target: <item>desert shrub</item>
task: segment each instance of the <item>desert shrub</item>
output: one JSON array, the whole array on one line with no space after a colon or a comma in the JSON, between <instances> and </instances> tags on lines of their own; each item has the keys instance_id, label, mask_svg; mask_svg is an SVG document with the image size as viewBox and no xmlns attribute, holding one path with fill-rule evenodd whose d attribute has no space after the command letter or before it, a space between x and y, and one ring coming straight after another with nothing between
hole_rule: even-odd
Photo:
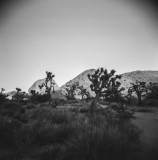
<instances>
[{"instance_id":1,"label":"desert shrub","mask_svg":"<svg viewBox=\"0 0 158 160\"><path fill-rule=\"evenodd\" d=\"M92 121L91 116L81 113L76 113L69 111L65 111L54 109L50 107L37 107L33 110L28 110L24 113L16 112L19 114L14 114L12 118L8 118L0 117L0 141L4 143L0 143L0 147L7 148L15 148L15 157L21 157L18 159L51 159L74 160L74 159L78 160L83 159L87 160L92 159L98 160L107 159L113 160L122 159L128 159L127 155L132 156L133 152L137 146L137 141L140 135L138 128L128 122L120 120L115 111L108 109L98 113L94 113L93 122L93 129L91 132L91 127ZM27 123L23 123L20 117L23 116L27 116ZM33 153L31 151L34 147L37 153Z\"/></svg>"},{"instance_id":2,"label":"desert shrub","mask_svg":"<svg viewBox=\"0 0 158 160\"><path fill-rule=\"evenodd\" d=\"M105 105L109 105L111 103L106 101L101 100L97 102L100 104Z\"/></svg>"},{"instance_id":3,"label":"desert shrub","mask_svg":"<svg viewBox=\"0 0 158 160\"><path fill-rule=\"evenodd\" d=\"M50 108L46 108L42 107L44 108L37 108L31 111L30 116L30 118L29 119L33 121L34 120L42 121L45 120L50 120L51 122L52 114L51 109Z\"/></svg>"},{"instance_id":4,"label":"desert shrub","mask_svg":"<svg viewBox=\"0 0 158 160\"><path fill-rule=\"evenodd\" d=\"M133 97L132 97L130 101L130 104L128 105L137 105L137 100L138 102L137 98Z\"/></svg>"},{"instance_id":5,"label":"desert shrub","mask_svg":"<svg viewBox=\"0 0 158 160\"><path fill-rule=\"evenodd\" d=\"M81 129L79 133L81 134L76 134L66 141L66 148L65 153L63 157L64 160L70 159L74 160L75 159L80 160L84 159L89 160L89 159L96 160L106 159L115 160L132 158L128 156L133 156L133 151L137 152L138 146L136 145L140 135L140 131L133 125L128 123L121 124L123 125L117 124L117 126L115 122L115 124L105 123L101 122L103 123L97 127L96 125L92 135L91 136L90 129L90 128L85 129L85 130ZM99 117L103 120L105 119L102 117L103 118Z\"/></svg>"},{"instance_id":6,"label":"desert shrub","mask_svg":"<svg viewBox=\"0 0 158 160\"><path fill-rule=\"evenodd\" d=\"M45 151L41 153L40 152L38 156L40 160L47 160L60 159L59 156L60 158L62 150L64 147L64 145L58 144L59 145L54 145L50 147L48 147L50 148Z\"/></svg>"},{"instance_id":7,"label":"desert shrub","mask_svg":"<svg viewBox=\"0 0 158 160\"><path fill-rule=\"evenodd\" d=\"M39 121L48 120L52 123L57 124L68 123L71 118L71 113L69 112L64 111L60 110L62 111L55 110L49 107L44 107L42 108L38 108L32 111L30 118L30 120L37 120Z\"/></svg>"},{"instance_id":8,"label":"desert shrub","mask_svg":"<svg viewBox=\"0 0 158 160\"><path fill-rule=\"evenodd\" d=\"M39 94L40 95L36 95L34 99L35 99L35 101L42 103L50 101L49 100L49 96L46 94L41 95Z\"/></svg>"},{"instance_id":9,"label":"desert shrub","mask_svg":"<svg viewBox=\"0 0 158 160\"><path fill-rule=\"evenodd\" d=\"M59 112L53 112L52 117L52 123L62 124L63 123L68 123L69 121L70 116L69 118L70 115L69 114L63 111Z\"/></svg>"},{"instance_id":10,"label":"desert shrub","mask_svg":"<svg viewBox=\"0 0 158 160\"><path fill-rule=\"evenodd\" d=\"M90 110L89 109L88 107L84 108L86 107L82 108L78 111L81 113L86 113Z\"/></svg>"},{"instance_id":11,"label":"desert shrub","mask_svg":"<svg viewBox=\"0 0 158 160\"><path fill-rule=\"evenodd\" d=\"M18 135L18 142L19 146L23 145L28 147L34 145L32 146L38 145L42 146L44 145L60 143L64 143L66 139L67 139L72 135L74 131L73 127L71 127L71 124L52 124L52 122L48 120L39 121L37 120L33 120L35 121L30 121L30 123L23 125L23 127L19 130Z\"/></svg>"},{"instance_id":12,"label":"desert shrub","mask_svg":"<svg viewBox=\"0 0 158 160\"><path fill-rule=\"evenodd\" d=\"M22 105L26 105L30 102L28 100L23 100Z\"/></svg>"},{"instance_id":13,"label":"desert shrub","mask_svg":"<svg viewBox=\"0 0 158 160\"><path fill-rule=\"evenodd\" d=\"M158 101L158 84L156 83L149 82L148 86L147 84L148 90L147 99L157 99Z\"/></svg>"},{"instance_id":14,"label":"desert shrub","mask_svg":"<svg viewBox=\"0 0 158 160\"><path fill-rule=\"evenodd\" d=\"M118 115L120 119L129 119L133 117L134 111L133 109L125 105L114 103L112 103L108 106L111 108L116 111L116 112Z\"/></svg>"},{"instance_id":15,"label":"desert shrub","mask_svg":"<svg viewBox=\"0 0 158 160\"><path fill-rule=\"evenodd\" d=\"M143 100L142 104L143 102L143 105L158 106L158 100L156 99L147 99Z\"/></svg>"},{"instance_id":16,"label":"desert shrub","mask_svg":"<svg viewBox=\"0 0 158 160\"><path fill-rule=\"evenodd\" d=\"M67 103L67 101L63 99L59 99L61 100L58 100L58 104L61 105L63 105Z\"/></svg>"},{"instance_id":17,"label":"desert shrub","mask_svg":"<svg viewBox=\"0 0 158 160\"><path fill-rule=\"evenodd\" d=\"M19 129L17 135L16 133L17 141L18 142L16 142L19 148L23 149L21 150L26 150L33 146L40 145L50 144L51 142L52 137L51 135L53 131L53 127L47 120L47 123L43 121L44 122L42 122L35 120L33 121L28 122L30 123L25 124Z\"/></svg>"},{"instance_id":18,"label":"desert shrub","mask_svg":"<svg viewBox=\"0 0 158 160\"><path fill-rule=\"evenodd\" d=\"M21 106L19 102L7 102L3 104L4 109L9 109L7 108L14 110L20 109L18 108Z\"/></svg>"},{"instance_id":19,"label":"desert shrub","mask_svg":"<svg viewBox=\"0 0 158 160\"><path fill-rule=\"evenodd\" d=\"M117 108L118 107L118 103L114 102L112 103L110 103L109 107L113 108Z\"/></svg>"},{"instance_id":20,"label":"desert shrub","mask_svg":"<svg viewBox=\"0 0 158 160\"><path fill-rule=\"evenodd\" d=\"M0 143L1 141L0 145L0 149L1 147L4 148L10 148L14 147L15 148L17 147L16 140L15 136L18 130L22 125L19 121L9 119L9 118L4 117L0 117Z\"/></svg>"},{"instance_id":21,"label":"desert shrub","mask_svg":"<svg viewBox=\"0 0 158 160\"><path fill-rule=\"evenodd\" d=\"M62 124L56 125L53 135L54 139L54 143L62 143L64 144L67 139L68 139L75 133L77 134L76 130L76 126L75 126L70 123L68 124Z\"/></svg>"},{"instance_id":22,"label":"desert shrub","mask_svg":"<svg viewBox=\"0 0 158 160\"><path fill-rule=\"evenodd\" d=\"M78 108L74 107L75 108L70 108L69 111L74 112L78 112Z\"/></svg>"},{"instance_id":23,"label":"desert shrub","mask_svg":"<svg viewBox=\"0 0 158 160\"><path fill-rule=\"evenodd\" d=\"M32 143L31 145L37 145L35 144L42 145L49 144L53 142L54 138L53 136L54 128L50 121L46 120L47 121L38 121L37 120L30 122L28 125L28 126L31 131L31 132L29 130L28 134L32 133L33 136L32 137L30 136L30 141L31 139Z\"/></svg>"},{"instance_id":24,"label":"desert shrub","mask_svg":"<svg viewBox=\"0 0 158 160\"><path fill-rule=\"evenodd\" d=\"M104 122L105 120L108 124L113 125L117 123L120 119L119 120L116 112L117 111L111 110L113 109L109 109L107 110L103 110L103 112L99 113L105 117Z\"/></svg>"},{"instance_id":25,"label":"desert shrub","mask_svg":"<svg viewBox=\"0 0 158 160\"><path fill-rule=\"evenodd\" d=\"M21 113L19 114L24 114L26 110L24 109L26 108L20 108L19 112Z\"/></svg>"},{"instance_id":26,"label":"desert shrub","mask_svg":"<svg viewBox=\"0 0 158 160\"><path fill-rule=\"evenodd\" d=\"M21 108L21 104L18 102L6 102L8 103L4 103L0 108L1 112L0 111L0 115L11 117L17 112L21 113L21 114L25 113L25 110L22 106Z\"/></svg>"},{"instance_id":27,"label":"desert shrub","mask_svg":"<svg viewBox=\"0 0 158 160\"><path fill-rule=\"evenodd\" d=\"M33 104L30 104L26 106L26 109L35 109L37 107Z\"/></svg>"},{"instance_id":28,"label":"desert shrub","mask_svg":"<svg viewBox=\"0 0 158 160\"><path fill-rule=\"evenodd\" d=\"M7 101L7 95L3 94L4 93L0 93L0 104L5 103L3 102Z\"/></svg>"},{"instance_id":29,"label":"desert shrub","mask_svg":"<svg viewBox=\"0 0 158 160\"><path fill-rule=\"evenodd\" d=\"M59 104L58 101L54 101L53 103L52 101L52 105L51 103L52 108L56 108Z\"/></svg>"},{"instance_id":30,"label":"desert shrub","mask_svg":"<svg viewBox=\"0 0 158 160\"><path fill-rule=\"evenodd\" d=\"M71 100L67 101L67 104L71 104L78 103L80 101L75 99L73 100Z\"/></svg>"},{"instance_id":31,"label":"desert shrub","mask_svg":"<svg viewBox=\"0 0 158 160\"><path fill-rule=\"evenodd\" d=\"M136 108L135 111L138 112L154 112L154 108L153 110L151 107L150 108L146 107L148 108L144 107L146 108L142 107L140 108Z\"/></svg>"},{"instance_id":32,"label":"desert shrub","mask_svg":"<svg viewBox=\"0 0 158 160\"><path fill-rule=\"evenodd\" d=\"M20 121L22 123L27 123L28 121L28 116L25 114L21 114L20 112L16 112L12 115L12 119L14 119Z\"/></svg>"}]
</instances>

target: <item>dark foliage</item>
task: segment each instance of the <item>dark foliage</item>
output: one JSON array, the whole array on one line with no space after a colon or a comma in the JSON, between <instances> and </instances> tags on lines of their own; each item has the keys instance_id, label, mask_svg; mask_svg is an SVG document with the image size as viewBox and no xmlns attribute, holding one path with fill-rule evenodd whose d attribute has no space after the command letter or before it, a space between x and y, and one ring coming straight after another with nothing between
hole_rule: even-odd
<instances>
[{"instance_id":1,"label":"dark foliage","mask_svg":"<svg viewBox=\"0 0 158 160\"><path fill-rule=\"evenodd\" d=\"M130 91L136 93L138 100L138 105L141 105L142 103L142 98L143 94L146 94L147 93L147 89L146 82L135 81L137 82L135 83L131 83L132 86L128 89L132 90Z\"/></svg>"},{"instance_id":2,"label":"dark foliage","mask_svg":"<svg viewBox=\"0 0 158 160\"><path fill-rule=\"evenodd\" d=\"M148 91L147 95L147 99L157 99L158 101L158 84L156 83L151 83L151 81L147 87Z\"/></svg>"},{"instance_id":3,"label":"dark foliage","mask_svg":"<svg viewBox=\"0 0 158 160\"><path fill-rule=\"evenodd\" d=\"M36 90L31 90L30 93L32 94L31 99L34 103L35 100L35 97L40 93L35 91Z\"/></svg>"},{"instance_id":4,"label":"dark foliage","mask_svg":"<svg viewBox=\"0 0 158 160\"><path fill-rule=\"evenodd\" d=\"M3 88L1 88L0 97L0 104L6 101L6 99L8 96L9 95L3 94L3 90L4 91L6 90Z\"/></svg>"},{"instance_id":5,"label":"dark foliage","mask_svg":"<svg viewBox=\"0 0 158 160\"><path fill-rule=\"evenodd\" d=\"M41 103L48 102L50 98L48 94L45 94L41 95L39 94L35 96L34 99L36 101Z\"/></svg>"},{"instance_id":6,"label":"dark foliage","mask_svg":"<svg viewBox=\"0 0 158 160\"><path fill-rule=\"evenodd\" d=\"M110 74L106 69L100 68L101 69L97 69L93 75L87 75L89 79L92 83L90 86L91 90L95 92L96 95L93 101L92 100L91 109L91 113L93 112L94 108L96 105L98 98L102 96L103 97L109 97L114 100L117 101L120 99L121 95L121 91L125 89L124 88L120 88L121 83L116 80L121 78L121 75L118 75L114 76L115 72L116 72L115 70L111 70Z\"/></svg>"},{"instance_id":7,"label":"dark foliage","mask_svg":"<svg viewBox=\"0 0 158 160\"><path fill-rule=\"evenodd\" d=\"M9 160L14 159L18 160L31 159L45 159L52 160L50 159L61 160L75 159L77 160L86 159L84 160L94 159L98 160L103 159L109 159L113 160L120 159L128 159L127 154L133 157L133 153L135 150L138 152L136 143L139 138L140 132L136 127L129 123L124 122L120 120L116 114L110 110L106 110L94 115L94 120L93 118L94 126L93 135L92 140L90 135L91 131L91 117L87 116L84 114L77 114L70 111L64 111L50 108L52 106L43 106L42 108L38 106L32 109L24 109L19 102L5 104L2 108L6 110L11 108L14 110L14 114L10 117L2 115L0 117L0 149L5 151L0 153L0 159L4 159Z\"/></svg>"},{"instance_id":8,"label":"dark foliage","mask_svg":"<svg viewBox=\"0 0 158 160\"><path fill-rule=\"evenodd\" d=\"M83 85L79 86L78 85L78 89L81 91L79 91L79 95L83 96L82 97L82 100L85 99L88 101L90 100L90 94L87 90L87 89L83 87Z\"/></svg>"},{"instance_id":9,"label":"dark foliage","mask_svg":"<svg viewBox=\"0 0 158 160\"><path fill-rule=\"evenodd\" d=\"M20 88L16 88L17 92L17 93L12 96L12 100L17 101L22 101L24 98L24 96L26 92L22 92Z\"/></svg>"},{"instance_id":10,"label":"dark foliage","mask_svg":"<svg viewBox=\"0 0 158 160\"><path fill-rule=\"evenodd\" d=\"M75 100L75 95L76 95L75 91L77 91L79 86L79 82L75 82L72 84L66 85L66 89L65 87L66 92L65 96L67 97L67 100Z\"/></svg>"}]
</instances>

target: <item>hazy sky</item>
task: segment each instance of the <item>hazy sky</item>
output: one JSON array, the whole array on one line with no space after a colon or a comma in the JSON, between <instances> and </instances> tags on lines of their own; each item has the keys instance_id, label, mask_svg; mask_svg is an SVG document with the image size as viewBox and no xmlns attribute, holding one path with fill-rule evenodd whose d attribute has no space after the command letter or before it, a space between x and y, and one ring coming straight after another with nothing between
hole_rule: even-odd
<instances>
[{"instance_id":1,"label":"hazy sky","mask_svg":"<svg viewBox=\"0 0 158 160\"><path fill-rule=\"evenodd\" d=\"M18 87L26 91L36 80L44 78L46 77L45 71L52 71L55 75L55 80L60 87L62 85L85 70L93 68L104 67L108 69L115 69L117 73L121 73L139 70L158 70L158 31L157 16L152 7L144 3L133 3L129 0L37 0L19 1L17 0L12 3L8 0L8 3L4 4L1 12L0 21L0 88L2 87L9 91L13 90Z\"/></svg>"}]
</instances>

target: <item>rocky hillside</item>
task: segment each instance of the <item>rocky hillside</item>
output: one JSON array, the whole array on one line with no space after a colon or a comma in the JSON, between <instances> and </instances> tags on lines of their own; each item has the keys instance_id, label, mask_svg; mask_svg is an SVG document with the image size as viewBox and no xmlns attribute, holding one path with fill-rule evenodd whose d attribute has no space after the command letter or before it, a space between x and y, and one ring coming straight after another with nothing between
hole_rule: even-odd
<instances>
[{"instance_id":1,"label":"rocky hillside","mask_svg":"<svg viewBox=\"0 0 158 160\"><path fill-rule=\"evenodd\" d=\"M89 86L91 82L89 80L87 76L89 73L90 75L94 73L95 69L89 69L91 70L87 70L83 72L73 79L69 81L65 84L60 87L60 88L64 93L64 87L65 89L66 85L70 85L74 83L75 82L79 82L79 84L84 86L84 88L85 88L90 92L91 96L94 96L95 94L96 93L92 92ZM74 96L77 98L81 98L82 97L78 95ZM78 93L77 91L76 93Z\"/></svg>"},{"instance_id":2,"label":"rocky hillside","mask_svg":"<svg viewBox=\"0 0 158 160\"><path fill-rule=\"evenodd\" d=\"M135 83L136 81L136 80L148 83L151 82L158 83L158 71L132 71L134 72L130 72L122 74L122 77L120 81L123 87L127 90L129 88L130 84L131 83Z\"/></svg>"},{"instance_id":3,"label":"rocky hillside","mask_svg":"<svg viewBox=\"0 0 158 160\"><path fill-rule=\"evenodd\" d=\"M125 88L124 94L127 90L132 82L134 83L136 80L143 81L148 82L146 83L153 82L158 83L158 71L132 71L134 72L130 72L122 74L122 77L120 81L122 85L121 86ZM90 92L91 96L94 96L95 95L94 91L93 93L89 87L91 83L88 79L87 76L88 74L92 74L95 70L96 69L89 69L91 70L87 70L83 72L73 79L69 81L65 84L60 87L62 91L63 89L64 91L64 87L65 88L67 84L71 84L75 82L79 82L80 85L82 85ZM81 97L77 95L76 98L80 98Z\"/></svg>"}]
</instances>

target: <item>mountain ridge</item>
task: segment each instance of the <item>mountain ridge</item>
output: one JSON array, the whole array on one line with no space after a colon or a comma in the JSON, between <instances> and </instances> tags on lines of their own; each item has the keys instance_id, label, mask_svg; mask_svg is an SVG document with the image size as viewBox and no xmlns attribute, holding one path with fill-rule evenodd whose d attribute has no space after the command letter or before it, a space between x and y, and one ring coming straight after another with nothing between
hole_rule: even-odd
<instances>
[{"instance_id":1,"label":"mountain ridge","mask_svg":"<svg viewBox=\"0 0 158 160\"><path fill-rule=\"evenodd\" d=\"M138 71L126 72L118 75L122 75L122 77L119 81L121 82L121 87L124 87L125 89L122 93L126 94L128 89L131 85L130 83L134 83L138 80L139 81L143 81L149 83L149 82L158 83L158 71L146 70L145 71L137 70ZM79 82L80 86L81 85L89 91L92 96L95 96L95 93L92 91L91 91L90 87L89 87L91 83L88 78L87 75L89 74L93 74L95 70L96 69L89 69L84 71L77 76L66 83L60 87L62 91L67 86L65 85L70 85L75 82ZM77 95L76 98L78 98L81 96ZM116 74L117 76L117 71Z\"/></svg>"}]
</instances>

